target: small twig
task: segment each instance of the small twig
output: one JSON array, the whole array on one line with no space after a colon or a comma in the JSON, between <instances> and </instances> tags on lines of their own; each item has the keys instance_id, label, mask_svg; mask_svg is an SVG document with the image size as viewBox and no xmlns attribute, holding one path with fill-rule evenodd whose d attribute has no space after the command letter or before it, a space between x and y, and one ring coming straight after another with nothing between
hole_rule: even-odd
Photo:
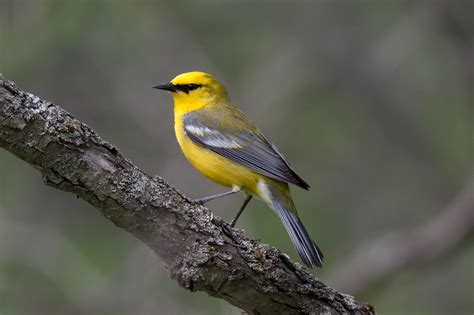
<instances>
[{"instance_id":1,"label":"small twig","mask_svg":"<svg viewBox=\"0 0 474 315\"><path fill-rule=\"evenodd\" d=\"M444 210L427 222L411 230L395 232L359 248L355 252L352 258L349 258L343 266L336 268L332 277L335 287L353 294L359 293L392 276L405 267L412 265L421 265L445 254L455 249L474 232L474 179L455 200Z\"/></svg>"}]
</instances>

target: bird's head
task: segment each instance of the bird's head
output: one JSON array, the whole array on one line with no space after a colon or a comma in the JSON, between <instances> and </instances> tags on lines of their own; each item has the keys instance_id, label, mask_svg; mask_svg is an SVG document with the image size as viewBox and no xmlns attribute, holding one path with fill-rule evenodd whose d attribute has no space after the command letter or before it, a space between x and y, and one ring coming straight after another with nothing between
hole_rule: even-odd
<instances>
[{"instance_id":1,"label":"bird's head","mask_svg":"<svg viewBox=\"0 0 474 315\"><path fill-rule=\"evenodd\" d=\"M211 75L203 72L194 71L181 74L177 76L168 83L158 85L153 88L169 91L172 95L175 102L175 106L186 107L182 109L193 110L216 104L229 100L227 92L223 85Z\"/></svg>"}]
</instances>

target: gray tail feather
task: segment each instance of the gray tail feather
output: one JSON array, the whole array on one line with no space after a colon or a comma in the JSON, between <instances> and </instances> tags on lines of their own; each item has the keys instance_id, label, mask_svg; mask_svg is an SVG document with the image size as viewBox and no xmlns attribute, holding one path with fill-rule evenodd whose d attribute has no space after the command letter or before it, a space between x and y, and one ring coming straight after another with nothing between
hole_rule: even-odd
<instances>
[{"instance_id":1,"label":"gray tail feather","mask_svg":"<svg viewBox=\"0 0 474 315\"><path fill-rule=\"evenodd\" d=\"M277 214L280 218L296 249L304 264L310 268L321 267L324 257L320 249L311 239L308 233L302 223L297 216L292 201L288 201L291 203L290 207L286 207L278 200L273 199L272 203Z\"/></svg>"}]
</instances>

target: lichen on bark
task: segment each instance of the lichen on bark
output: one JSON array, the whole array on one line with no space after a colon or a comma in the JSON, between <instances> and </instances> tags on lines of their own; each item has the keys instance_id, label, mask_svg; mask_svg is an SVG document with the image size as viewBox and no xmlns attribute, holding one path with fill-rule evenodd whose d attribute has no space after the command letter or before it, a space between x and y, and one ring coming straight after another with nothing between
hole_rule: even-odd
<instances>
[{"instance_id":1,"label":"lichen on bark","mask_svg":"<svg viewBox=\"0 0 474 315\"><path fill-rule=\"evenodd\" d=\"M212 296L223 299L251 314L375 314L373 308L327 286L275 248L244 235L243 231L231 227L203 206L192 202L159 177L151 177L139 169L112 145L104 141L90 128L76 119L62 108L22 90L0 75L0 146L36 168L42 175L46 184L75 194L89 203L102 213L104 217L141 240L160 256L173 277L182 287L194 291L203 291Z\"/></svg>"}]
</instances>

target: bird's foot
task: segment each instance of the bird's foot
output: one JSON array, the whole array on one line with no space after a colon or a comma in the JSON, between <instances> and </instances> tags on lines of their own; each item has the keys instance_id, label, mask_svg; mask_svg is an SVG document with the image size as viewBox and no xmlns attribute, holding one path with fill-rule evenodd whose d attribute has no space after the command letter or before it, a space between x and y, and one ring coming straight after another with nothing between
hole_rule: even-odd
<instances>
[{"instance_id":1,"label":"bird's foot","mask_svg":"<svg viewBox=\"0 0 474 315\"><path fill-rule=\"evenodd\" d=\"M197 203L201 205L203 205L208 201L210 201L206 198L200 198L192 200L193 203Z\"/></svg>"}]
</instances>

